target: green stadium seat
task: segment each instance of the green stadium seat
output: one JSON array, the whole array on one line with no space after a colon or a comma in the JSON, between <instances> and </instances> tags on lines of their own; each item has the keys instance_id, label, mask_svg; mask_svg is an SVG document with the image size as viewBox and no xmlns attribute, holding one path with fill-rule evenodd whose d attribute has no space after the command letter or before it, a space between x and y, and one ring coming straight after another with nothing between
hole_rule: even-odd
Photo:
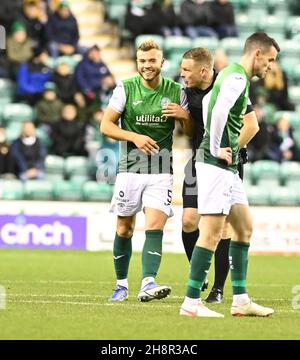
<instances>
[{"instance_id":1,"label":"green stadium seat","mask_svg":"<svg viewBox=\"0 0 300 360\"><path fill-rule=\"evenodd\" d=\"M170 36L165 39L164 44L164 48L166 53L168 57L175 53L180 53L181 55L185 52L193 47L193 44L191 39L187 37L181 36Z\"/></svg>"},{"instance_id":2,"label":"green stadium seat","mask_svg":"<svg viewBox=\"0 0 300 360\"><path fill-rule=\"evenodd\" d=\"M300 102L300 86L290 86L288 89L289 97L290 101L296 104Z\"/></svg>"},{"instance_id":3,"label":"green stadium seat","mask_svg":"<svg viewBox=\"0 0 300 360\"><path fill-rule=\"evenodd\" d=\"M78 184L71 181L59 181L55 183L54 188L54 196L56 200L74 201L78 201L82 200L81 185L82 184Z\"/></svg>"},{"instance_id":4,"label":"green stadium seat","mask_svg":"<svg viewBox=\"0 0 300 360\"><path fill-rule=\"evenodd\" d=\"M24 195L23 183L19 180L15 179L7 180L0 179L0 198L4 200L18 200L23 199Z\"/></svg>"},{"instance_id":5,"label":"green stadium seat","mask_svg":"<svg viewBox=\"0 0 300 360\"><path fill-rule=\"evenodd\" d=\"M156 34L148 34L146 35L140 35L136 37L135 42L135 48L138 48L140 44L147 40L151 39L155 41L158 45L160 45L163 50L164 44L164 37Z\"/></svg>"},{"instance_id":6,"label":"green stadium seat","mask_svg":"<svg viewBox=\"0 0 300 360\"><path fill-rule=\"evenodd\" d=\"M280 187L275 190L271 192L270 199L272 205L283 206L294 206L299 204L299 190L295 189L296 188L292 189L288 187Z\"/></svg>"},{"instance_id":7,"label":"green stadium seat","mask_svg":"<svg viewBox=\"0 0 300 360\"><path fill-rule=\"evenodd\" d=\"M201 47L206 48L213 52L218 48L219 48L219 41L217 38L209 37L196 37L192 42L192 46L193 48L197 47Z\"/></svg>"},{"instance_id":8,"label":"green stadium seat","mask_svg":"<svg viewBox=\"0 0 300 360\"><path fill-rule=\"evenodd\" d=\"M45 159L45 171L46 179L52 181L59 180L63 180L64 176L64 158L56 155L47 155Z\"/></svg>"},{"instance_id":9,"label":"green stadium seat","mask_svg":"<svg viewBox=\"0 0 300 360\"><path fill-rule=\"evenodd\" d=\"M15 93L15 85L11 80L7 79L0 78L0 98L8 98L12 99Z\"/></svg>"},{"instance_id":10,"label":"green stadium seat","mask_svg":"<svg viewBox=\"0 0 300 360\"><path fill-rule=\"evenodd\" d=\"M222 39L220 42L220 47L223 48L230 58L233 56L238 57L239 57L242 55L244 46L244 40L236 37L229 37Z\"/></svg>"},{"instance_id":11,"label":"green stadium seat","mask_svg":"<svg viewBox=\"0 0 300 360\"><path fill-rule=\"evenodd\" d=\"M246 13L241 13L236 16L236 25L238 30L240 34L243 33L251 34L255 32L257 28L257 17L252 17L250 16Z\"/></svg>"},{"instance_id":12,"label":"green stadium seat","mask_svg":"<svg viewBox=\"0 0 300 360\"><path fill-rule=\"evenodd\" d=\"M13 104L8 104L4 107L3 112L3 118L6 124L8 124L11 122L22 122L28 120L32 121L34 118L34 112L31 106L26 104L18 103L11 103Z\"/></svg>"},{"instance_id":13,"label":"green stadium seat","mask_svg":"<svg viewBox=\"0 0 300 360\"><path fill-rule=\"evenodd\" d=\"M266 103L261 106L264 116L266 122L270 124L274 124L275 121L274 116L276 112L276 106L270 103Z\"/></svg>"},{"instance_id":14,"label":"green stadium seat","mask_svg":"<svg viewBox=\"0 0 300 360\"><path fill-rule=\"evenodd\" d=\"M14 122L9 123L6 129L6 139L9 144L11 143L20 136L21 133L22 123L12 121Z\"/></svg>"},{"instance_id":15,"label":"green stadium seat","mask_svg":"<svg viewBox=\"0 0 300 360\"><path fill-rule=\"evenodd\" d=\"M299 188L300 180L300 163L296 161L286 161L281 164L280 169L280 179L282 184L285 185L290 186L291 181L296 181L298 182L298 186Z\"/></svg>"},{"instance_id":16,"label":"green stadium seat","mask_svg":"<svg viewBox=\"0 0 300 360\"><path fill-rule=\"evenodd\" d=\"M288 39L286 40L280 44L280 50L281 48L280 55L280 56L287 57L295 57L299 58L300 56L300 43L292 39Z\"/></svg>"},{"instance_id":17,"label":"green stadium seat","mask_svg":"<svg viewBox=\"0 0 300 360\"><path fill-rule=\"evenodd\" d=\"M252 168L252 175L254 183L256 184L260 183L263 179L267 179L272 181L274 180L279 184L280 175L279 172L280 165L276 162L271 160L260 160L255 162L254 161Z\"/></svg>"},{"instance_id":18,"label":"green stadium seat","mask_svg":"<svg viewBox=\"0 0 300 360\"><path fill-rule=\"evenodd\" d=\"M293 37L299 33L300 33L300 16L289 16L287 19L287 23L286 28L288 36L293 39Z\"/></svg>"},{"instance_id":19,"label":"green stadium seat","mask_svg":"<svg viewBox=\"0 0 300 360\"><path fill-rule=\"evenodd\" d=\"M24 187L25 196L27 199L34 200L53 200L53 185L50 181L44 180L29 180L25 182Z\"/></svg>"},{"instance_id":20,"label":"green stadium seat","mask_svg":"<svg viewBox=\"0 0 300 360\"><path fill-rule=\"evenodd\" d=\"M46 149L50 149L51 146L53 142L49 135L48 135L47 131L43 130L45 129L41 127L37 127L39 128L36 128L36 134L39 139L41 142L46 148Z\"/></svg>"},{"instance_id":21,"label":"green stadium seat","mask_svg":"<svg viewBox=\"0 0 300 360\"><path fill-rule=\"evenodd\" d=\"M248 162L244 167L244 179L243 181L246 185L247 183L247 186L252 184L252 171L253 163Z\"/></svg>"},{"instance_id":22,"label":"green stadium seat","mask_svg":"<svg viewBox=\"0 0 300 360\"><path fill-rule=\"evenodd\" d=\"M113 193L113 187L110 185L106 183L98 183L95 181L88 181L83 185L82 190L83 196L85 200L90 201L110 201L112 197Z\"/></svg>"},{"instance_id":23,"label":"green stadium seat","mask_svg":"<svg viewBox=\"0 0 300 360\"><path fill-rule=\"evenodd\" d=\"M64 167L65 165L65 175L69 178L70 178L75 175L82 175L89 176L90 172L90 163L89 159L83 156L70 156L65 159Z\"/></svg>"},{"instance_id":24,"label":"green stadium seat","mask_svg":"<svg viewBox=\"0 0 300 360\"><path fill-rule=\"evenodd\" d=\"M249 186L246 191L248 200L250 205L264 205L266 206L270 204L270 189L263 186Z\"/></svg>"},{"instance_id":25,"label":"green stadium seat","mask_svg":"<svg viewBox=\"0 0 300 360\"><path fill-rule=\"evenodd\" d=\"M295 85L300 84L300 64L296 64L296 65L292 67L291 71L291 75L290 77Z\"/></svg>"},{"instance_id":26,"label":"green stadium seat","mask_svg":"<svg viewBox=\"0 0 300 360\"><path fill-rule=\"evenodd\" d=\"M180 59L176 60L177 59L173 60L171 57L171 60L167 60L165 61L163 66L162 71L163 76L171 78L173 78L180 73L180 61L182 57L180 55Z\"/></svg>"}]
</instances>

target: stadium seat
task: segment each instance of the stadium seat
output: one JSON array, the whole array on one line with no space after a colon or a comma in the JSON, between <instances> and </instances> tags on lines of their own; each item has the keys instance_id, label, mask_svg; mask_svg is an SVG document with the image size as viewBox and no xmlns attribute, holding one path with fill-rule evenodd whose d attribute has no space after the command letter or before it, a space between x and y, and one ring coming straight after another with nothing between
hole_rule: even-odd
<instances>
[{"instance_id":1,"label":"stadium seat","mask_svg":"<svg viewBox=\"0 0 300 360\"><path fill-rule=\"evenodd\" d=\"M64 158L56 155L47 155L45 161L45 169L46 179L51 181L58 180L63 180L64 176Z\"/></svg>"},{"instance_id":2,"label":"stadium seat","mask_svg":"<svg viewBox=\"0 0 300 360\"><path fill-rule=\"evenodd\" d=\"M274 38L280 43L286 36L286 19L281 16L269 15L264 17L264 20L258 23L258 29L265 32L270 36Z\"/></svg>"},{"instance_id":3,"label":"stadium seat","mask_svg":"<svg viewBox=\"0 0 300 360\"><path fill-rule=\"evenodd\" d=\"M21 133L22 123L13 121L7 125L6 132L6 139L9 144L11 143L20 136Z\"/></svg>"},{"instance_id":4,"label":"stadium seat","mask_svg":"<svg viewBox=\"0 0 300 360\"><path fill-rule=\"evenodd\" d=\"M252 174L254 183L256 184L260 183L263 179L266 180L266 179L271 181L269 182L277 182L279 185L279 170L280 166L277 162L270 160L261 160L254 162L254 163L252 167Z\"/></svg>"},{"instance_id":5,"label":"stadium seat","mask_svg":"<svg viewBox=\"0 0 300 360\"><path fill-rule=\"evenodd\" d=\"M24 187L25 196L27 199L34 200L53 200L53 185L50 181L44 180L29 180L25 182Z\"/></svg>"},{"instance_id":6,"label":"stadium seat","mask_svg":"<svg viewBox=\"0 0 300 360\"><path fill-rule=\"evenodd\" d=\"M209 37L197 37L193 40L192 41L192 47L201 47L206 48L213 52L214 51L219 47L219 41L217 38Z\"/></svg>"},{"instance_id":7,"label":"stadium seat","mask_svg":"<svg viewBox=\"0 0 300 360\"><path fill-rule=\"evenodd\" d=\"M280 187L275 190L271 192L270 199L272 205L283 206L294 206L299 204L299 190L294 188L292 189L288 187Z\"/></svg>"},{"instance_id":8,"label":"stadium seat","mask_svg":"<svg viewBox=\"0 0 300 360\"><path fill-rule=\"evenodd\" d=\"M236 16L236 23L238 31L240 35L240 37L242 33L246 33L250 35L251 34L256 31L257 27L257 17L252 17L245 13L241 13Z\"/></svg>"},{"instance_id":9,"label":"stadium seat","mask_svg":"<svg viewBox=\"0 0 300 360\"><path fill-rule=\"evenodd\" d=\"M82 184L78 184L71 181L59 181L55 183L54 188L54 196L56 200L74 201L78 201L82 200L81 185Z\"/></svg>"},{"instance_id":10,"label":"stadium seat","mask_svg":"<svg viewBox=\"0 0 300 360\"><path fill-rule=\"evenodd\" d=\"M83 156L70 156L65 159L64 167L65 165L65 175L69 178L70 178L76 175L82 175L89 176L90 172L90 163L89 159Z\"/></svg>"},{"instance_id":11,"label":"stadium seat","mask_svg":"<svg viewBox=\"0 0 300 360\"><path fill-rule=\"evenodd\" d=\"M150 39L154 40L157 44L161 46L162 50L164 46L164 37L156 34L148 34L146 35L140 35L136 37L135 42L135 48L138 48L141 43L145 41Z\"/></svg>"},{"instance_id":12,"label":"stadium seat","mask_svg":"<svg viewBox=\"0 0 300 360\"><path fill-rule=\"evenodd\" d=\"M291 75L290 77L295 85L300 84L300 64L296 64L296 65L292 67L291 71Z\"/></svg>"},{"instance_id":13,"label":"stadium seat","mask_svg":"<svg viewBox=\"0 0 300 360\"><path fill-rule=\"evenodd\" d=\"M291 38L293 39L294 36L300 33L300 16L289 16L287 19L286 29L287 31L287 35Z\"/></svg>"},{"instance_id":14,"label":"stadium seat","mask_svg":"<svg viewBox=\"0 0 300 360\"><path fill-rule=\"evenodd\" d=\"M290 101L295 104L298 104L300 101L300 86L290 86L288 89L289 97Z\"/></svg>"},{"instance_id":15,"label":"stadium seat","mask_svg":"<svg viewBox=\"0 0 300 360\"><path fill-rule=\"evenodd\" d=\"M83 185L82 190L83 196L85 200L92 201L110 201L112 197L113 193L113 188L111 185L104 183L98 183L95 181L88 181Z\"/></svg>"},{"instance_id":16,"label":"stadium seat","mask_svg":"<svg viewBox=\"0 0 300 360\"><path fill-rule=\"evenodd\" d=\"M36 134L39 139L46 149L50 149L51 146L53 142L51 138L48 134L47 131L45 131L43 127L39 127L37 128L36 129Z\"/></svg>"},{"instance_id":17,"label":"stadium seat","mask_svg":"<svg viewBox=\"0 0 300 360\"><path fill-rule=\"evenodd\" d=\"M162 71L163 76L171 78L173 78L180 73L180 64L181 56L180 54L180 59L176 60L171 59L165 61L163 66Z\"/></svg>"},{"instance_id":18,"label":"stadium seat","mask_svg":"<svg viewBox=\"0 0 300 360\"><path fill-rule=\"evenodd\" d=\"M168 57L175 53L180 53L182 54L188 50L192 48L193 44L191 39L187 37L181 36L170 36L165 39L164 44L164 48Z\"/></svg>"},{"instance_id":19,"label":"stadium seat","mask_svg":"<svg viewBox=\"0 0 300 360\"><path fill-rule=\"evenodd\" d=\"M13 82L11 80L7 79L0 78L0 98L8 98L12 99L15 93L15 86Z\"/></svg>"},{"instance_id":20,"label":"stadium seat","mask_svg":"<svg viewBox=\"0 0 300 360\"><path fill-rule=\"evenodd\" d=\"M280 174L280 178L281 184L289 186L289 184L293 181L298 181L298 186L299 188L300 178L300 163L296 161L286 161L286 162L281 163L279 172Z\"/></svg>"},{"instance_id":21,"label":"stadium seat","mask_svg":"<svg viewBox=\"0 0 300 360\"><path fill-rule=\"evenodd\" d=\"M23 199L24 195L23 184L21 181L16 179L6 180L1 179L0 182L0 198L4 200L18 200Z\"/></svg>"},{"instance_id":22,"label":"stadium seat","mask_svg":"<svg viewBox=\"0 0 300 360\"><path fill-rule=\"evenodd\" d=\"M234 56L237 57L241 56L243 51L244 44L244 40L236 37L229 37L222 39L220 42L220 47L222 47L228 55L230 57Z\"/></svg>"},{"instance_id":23,"label":"stadium seat","mask_svg":"<svg viewBox=\"0 0 300 360\"><path fill-rule=\"evenodd\" d=\"M270 204L270 189L263 186L248 186L246 191L247 193L248 200L250 205L264 205L266 206Z\"/></svg>"},{"instance_id":24,"label":"stadium seat","mask_svg":"<svg viewBox=\"0 0 300 360\"><path fill-rule=\"evenodd\" d=\"M280 52L280 57L287 58L292 58L294 57L299 59L300 55L300 44L299 42L292 39L288 39L286 40L280 44L281 51Z\"/></svg>"},{"instance_id":25,"label":"stadium seat","mask_svg":"<svg viewBox=\"0 0 300 360\"><path fill-rule=\"evenodd\" d=\"M3 114L3 118L6 124L8 124L11 122L22 122L28 120L32 121L34 118L34 112L31 106L26 104L20 103L11 103L13 104L8 104L4 107Z\"/></svg>"}]
</instances>

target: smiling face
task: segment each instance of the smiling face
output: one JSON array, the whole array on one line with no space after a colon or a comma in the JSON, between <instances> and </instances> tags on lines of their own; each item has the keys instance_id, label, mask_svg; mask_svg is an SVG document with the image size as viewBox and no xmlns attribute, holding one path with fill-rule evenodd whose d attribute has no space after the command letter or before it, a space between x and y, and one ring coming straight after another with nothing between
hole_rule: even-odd
<instances>
[{"instance_id":1,"label":"smiling face","mask_svg":"<svg viewBox=\"0 0 300 360\"><path fill-rule=\"evenodd\" d=\"M162 53L162 51L157 49L153 49L146 51L138 50L137 55L137 64L138 72L143 79L146 83L149 83L153 82L159 78L164 61Z\"/></svg>"}]
</instances>

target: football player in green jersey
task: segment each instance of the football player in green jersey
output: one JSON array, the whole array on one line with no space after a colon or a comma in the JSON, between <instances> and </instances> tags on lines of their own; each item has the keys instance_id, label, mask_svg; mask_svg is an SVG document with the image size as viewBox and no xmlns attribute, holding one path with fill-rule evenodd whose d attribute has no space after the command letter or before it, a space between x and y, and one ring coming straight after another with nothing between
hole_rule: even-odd
<instances>
[{"instance_id":1,"label":"football player in green jersey","mask_svg":"<svg viewBox=\"0 0 300 360\"><path fill-rule=\"evenodd\" d=\"M155 299L162 299L169 295L172 289L168 286L156 284L155 279L161 262L163 230L167 220L172 214L171 204L172 196L172 148L175 119L179 119L186 133L191 134L193 127L187 108L186 96L180 84L161 76L161 70L164 60L161 48L154 41L150 40L141 44L137 51L137 66L139 75L122 81L115 89L103 117L101 125L101 131L108 136L121 141L121 155L119 169L115 185L115 189L110 209L117 215L117 227L114 241L113 254L117 283L116 289L109 300L116 302L125 300L128 296L128 281L127 276L132 249L131 240L134 229L136 213L142 209L145 214L145 240L142 253L142 278L141 289L138 295L138 300L145 302ZM121 128L117 123L121 118Z\"/></svg>"},{"instance_id":2,"label":"football player in green jersey","mask_svg":"<svg viewBox=\"0 0 300 360\"><path fill-rule=\"evenodd\" d=\"M239 64L235 63L223 69L216 78L213 88L203 99L203 114L205 130L204 135L196 156L196 167L198 186L198 211L201 215L200 230L200 235L193 252L191 262L191 267L186 296L180 310L180 315L199 317L223 317L223 315L209 309L203 305L200 299L200 291L210 267L212 256L221 237L221 233L227 216L234 231L234 236L230 244L229 255L233 293L233 302L231 308L231 314L235 316L270 316L275 310L254 303L248 296L246 288L246 281L249 243L252 232L252 220L245 191L242 182L237 173L238 155L240 148L246 144L256 134L250 131L240 138L243 118L247 107L250 79L255 76L263 78L270 69L280 49L276 41L264 33L260 32L251 35L246 41L243 55Z\"/></svg>"}]
</instances>

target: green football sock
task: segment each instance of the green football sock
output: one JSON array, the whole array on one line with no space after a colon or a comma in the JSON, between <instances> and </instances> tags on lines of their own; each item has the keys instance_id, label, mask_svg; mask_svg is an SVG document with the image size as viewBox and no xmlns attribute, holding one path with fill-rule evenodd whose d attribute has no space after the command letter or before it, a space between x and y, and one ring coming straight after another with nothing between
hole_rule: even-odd
<instances>
[{"instance_id":1,"label":"green football sock","mask_svg":"<svg viewBox=\"0 0 300 360\"><path fill-rule=\"evenodd\" d=\"M129 238L122 237L120 236L116 233L114 241L113 252L114 264L116 275L118 280L126 279L128 275L128 272L130 260L132 253L132 246L131 237Z\"/></svg>"},{"instance_id":2,"label":"green football sock","mask_svg":"<svg viewBox=\"0 0 300 360\"><path fill-rule=\"evenodd\" d=\"M192 255L191 262L191 267L186 296L190 298L194 298L196 299L200 298L201 289L206 278L211 264L211 260L214 252L208 249L196 246L195 247Z\"/></svg>"},{"instance_id":3,"label":"green football sock","mask_svg":"<svg viewBox=\"0 0 300 360\"><path fill-rule=\"evenodd\" d=\"M229 257L231 273L231 278L233 290L233 294L235 295L247 293L246 286L246 282L248 262L248 252L250 244L248 243L239 242L235 241L231 241L229 249Z\"/></svg>"},{"instance_id":4,"label":"green football sock","mask_svg":"<svg viewBox=\"0 0 300 360\"><path fill-rule=\"evenodd\" d=\"M145 230L146 237L142 253L142 264L143 278L148 277L156 277L160 265L162 253L162 246L163 230Z\"/></svg>"}]
</instances>

